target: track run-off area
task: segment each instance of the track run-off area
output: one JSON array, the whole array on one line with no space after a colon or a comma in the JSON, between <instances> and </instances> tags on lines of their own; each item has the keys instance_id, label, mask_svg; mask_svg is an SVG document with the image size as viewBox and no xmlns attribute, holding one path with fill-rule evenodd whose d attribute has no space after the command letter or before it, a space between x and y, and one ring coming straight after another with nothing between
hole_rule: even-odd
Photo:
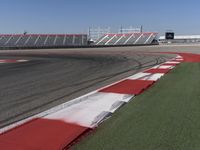
<instances>
[{"instance_id":1,"label":"track run-off area","mask_svg":"<svg viewBox=\"0 0 200 150\"><path fill-rule=\"evenodd\" d=\"M24 60L24 61L4 63L0 64L0 87L1 91L0 110L0 128L3 128L11 124L45 111L51 108L71 100L112 83L163 63L170 60L177 55L168 52L180 52L199 53L198 50L200 46L184 45L176 45L172 46L163 46L141 47L131 47L109 48L87 49L48 50L36 50L2 51L0 53L0 60Z\"/></svg>"}]
</instances>

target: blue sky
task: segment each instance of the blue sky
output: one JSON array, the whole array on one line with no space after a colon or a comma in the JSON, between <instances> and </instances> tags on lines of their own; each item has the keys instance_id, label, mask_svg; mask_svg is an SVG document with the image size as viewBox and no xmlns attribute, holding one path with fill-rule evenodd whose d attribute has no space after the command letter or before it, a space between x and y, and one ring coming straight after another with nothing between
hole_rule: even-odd
<instances>
[{"instance_id":1,"label":"blue sky","mask_svg":"<svg viewBox=\"0 0 200 150\"><path fill-rule=\"evenodd\" d=\"M115 32L122 24L124 27L144 25L144 31L156 31L162 34L168 29L173 30L178 34L200 34L200 0L0 0L0 33L21 33L25 30L31 33L86 33L89 26L99 27L97 26L106 27L111 27Z\"/></svg>"}]
</instances>

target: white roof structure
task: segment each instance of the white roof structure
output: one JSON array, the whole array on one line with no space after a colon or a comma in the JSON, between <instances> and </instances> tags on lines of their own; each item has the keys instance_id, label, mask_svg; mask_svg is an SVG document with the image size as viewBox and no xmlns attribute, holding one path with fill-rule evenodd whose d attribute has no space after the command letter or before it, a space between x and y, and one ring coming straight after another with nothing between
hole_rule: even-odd
<instances>
[{"instance_id":1,"label":"white roof structure","mask_svg":"<svg viewBox=\"0 0 200 150\"><path fill-rule=\"evenodd\" d=\"M196 39L200 39L200 35L181 35L177 36L174 36L174 39L177 40L185 40ZM165 40L165 36L160 36L159 40Z\"/></svg>"}]
</instances>

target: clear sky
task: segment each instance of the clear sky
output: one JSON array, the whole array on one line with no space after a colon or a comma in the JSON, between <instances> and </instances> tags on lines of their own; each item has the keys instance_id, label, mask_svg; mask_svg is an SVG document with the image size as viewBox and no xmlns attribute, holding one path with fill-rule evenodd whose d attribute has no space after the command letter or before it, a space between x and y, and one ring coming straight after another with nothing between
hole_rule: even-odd
<instances>
[{"instance_id":1,"label":"clear sky","mask_svg":"<svg viewBox=\"0 0 200 150\"><path fill-rule=\"evenodd\" d=\"M145 31L156 31L162 34L169 29L174 30L178 34L200 34L200 0L0 0L0 33L22 33L25 29L29 33L86 33L89 26L99 27L111 27L115 32L122 25L125 27L133 26L137 27L138 26L143 25Z\"/></svg>"}]
</instances>

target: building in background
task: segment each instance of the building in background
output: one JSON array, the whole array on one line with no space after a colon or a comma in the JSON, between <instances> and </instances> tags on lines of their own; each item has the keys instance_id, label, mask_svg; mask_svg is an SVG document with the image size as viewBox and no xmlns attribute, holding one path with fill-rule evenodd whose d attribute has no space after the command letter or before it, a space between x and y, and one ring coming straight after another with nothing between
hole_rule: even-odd
<instances>
[{"instance_id":1,"label":"building in background","mask_svg":"<svg viewBox=\"0 0 200 150\"><path fill-rule=\"evenodd\" d=\"M167 32L166 31L165 36L160 36L159 41L159 43L170 43L168 44L173 43L200 43L200 35L175 35L175 33L173 32Z\"/></svg>"}]
</instances>

